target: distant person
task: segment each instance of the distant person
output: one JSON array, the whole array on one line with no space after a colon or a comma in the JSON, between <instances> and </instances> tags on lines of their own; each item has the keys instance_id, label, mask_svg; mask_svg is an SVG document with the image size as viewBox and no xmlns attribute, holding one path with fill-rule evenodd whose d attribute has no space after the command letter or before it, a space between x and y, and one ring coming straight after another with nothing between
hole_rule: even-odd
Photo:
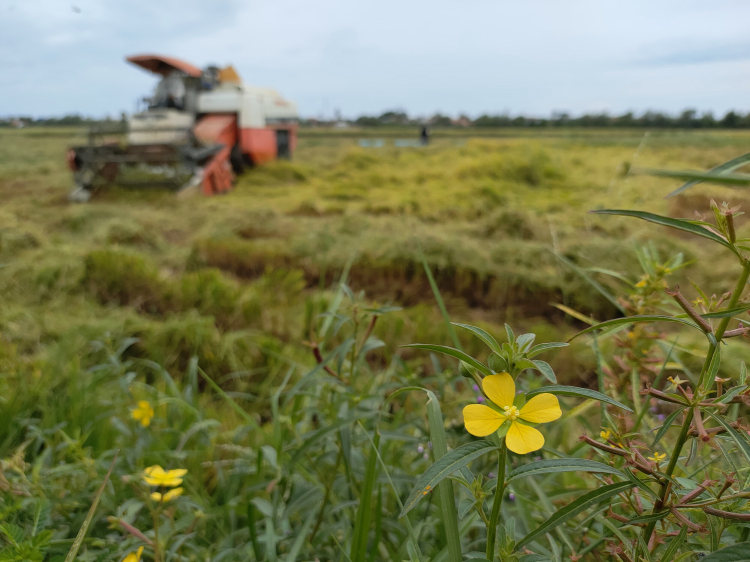
<instances>
[{"instance_id":1,"label":"distant person","mask_svg":"<svg viewBox=\"0 0 750 562\"><path fill-rule=\"evenodd\" d=\"M426 125L423 125L421 129L420 140L422 145L427 145L429 142L429 134L428 129Z\"/></svg>"}]
</instances>

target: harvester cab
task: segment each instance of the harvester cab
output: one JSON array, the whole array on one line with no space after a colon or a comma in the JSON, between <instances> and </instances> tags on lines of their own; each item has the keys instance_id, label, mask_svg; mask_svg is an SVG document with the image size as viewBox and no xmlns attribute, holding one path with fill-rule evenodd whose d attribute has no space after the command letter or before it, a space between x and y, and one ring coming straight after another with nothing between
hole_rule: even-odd
<instances>
[{"instance_id":1,"label":"harvester cab","mask_svg":"<svg viewBox=\"0 0 750 562\"><path fill-rule=\"evenodd\" d=\"M87 144L70 148L68 155L69 166L74 173L75 189L71 195L71 200L86 201L98 189L110 184L136 188L167 188L182 193L199 190L208 195L224 193L232 187L235 175L241 174L247 166L257 165L278 158L290 158L296 146L298 116L295 104L286 100L274 90L245 85L233 67L221 68L210 66L202 70L184 61L156 55L129 56L128 61L161 77L151 98L144 98L145 108L129 117L126 130L90 129Z\"/></svg>"}]
</instances>

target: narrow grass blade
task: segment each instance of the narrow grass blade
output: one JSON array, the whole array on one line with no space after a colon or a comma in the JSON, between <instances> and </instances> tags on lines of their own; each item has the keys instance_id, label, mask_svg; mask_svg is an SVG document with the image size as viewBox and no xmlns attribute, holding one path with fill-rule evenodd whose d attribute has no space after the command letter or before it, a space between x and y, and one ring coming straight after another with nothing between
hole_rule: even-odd
<instances>
[{"instance_id":1,"label":"narrow grass blade","mask_svg":"<svg viewBox=\"0 0 750 562\"><path fill-rule=\"evenodd\" d=\"M550 459L533 462L519 467L511 472L508 479L509 482L519 477L532 476L536 476L540 474L564 472L593 472L611 474L626 478L622 472L614 468L599 462L587 459L565 458L560 459Z\"/></svg>"},{"instance_id":2,"label":"narrow grass blade","mask_svg":"<svg viewBox=\"0 0 750 562\"><path fill-rule=\"evenodd\" d=\"M313 510L305 521L302 527L297 532L297 536L289 551L284 558L284 562L296 562L297 559L301 551L308 534L316 516L316 512Z\"/></svg>"},{"instance_id":3,"label":"narrow grass blade","mask_svg":"<svg viewBox=\"0 0 750 562\"><path fill-rule=\"evenodd\" d=\"M631 171L631 173L637 174L657 176L693 181L697 183L706 182L724 184L731 186L743 186L750 185L750 174L734 173L735 174L727 173L722 174L718 173L684 170L666 170L643 168L639 168Z\"/></svg>"},{"instance_id":4,"label":"narrow grass blade","mask_svg":"<svg viewBox=\"0 0 750 562\"><path fill-rule=\"evenodd\" d=\"M489 368L461 350L452 348L447 346L428 344L408 344L400 347L407 347L424 349L452 356L472 366L480 371L487 376L494 374Z\"/></svg>"},{"instance_id":5,"label":"narrow grass blade","mask_svg":"<svg viewBox=\"0 0 750 562\"><path fill-rule=\"evenodd\" d=\"M431 287L446 325L456 348L461 349L460 341L459 341L450 319L439 289L429 266L424 255L422 255L422 262Z\"/></svg>"},{"instance_id":6,"label":"narrow grass blade","mask_svg":"<svg viewBox=\"0 0 750 562\"><path fill-rule=\"evenodd\" d=\"M427 469L420 477L405 502L404 507L399 517L403 516L414 508L418 502L448 476L482 455L499 448L490 441L480 440L465 444L449 452L443 456Z\"/></svg>"},{"instance_id":7,"label":"narrow grass blade","mask_svg":"<svg viewBox=\"0 0 750 562\"><path fill-rule=\"evenodd\" d=\"M461 546L458 525L453 482L448 478L437 485L437 491L440 497L441 517L444 527L449 554L449 561L454 562L460 562L462 558ZM444 421L440 405L436 395L432 392L424 389L428 396L427 413L434 458L438 462L448 454L447 443L444 426Z\"/></svg>"},{"instance_id":8,"label":"narrow grass blade","mask_svg":"<svg viewBox=\"0 0 750 562\"><path fill-rule=\"evenodd\" d=\"M519 540L516 546L516 551L525 545L533 541L585 510L620 493L631 489L634 485L630 482L622 482L601 487L591 491L583 495L556 512L538 527Z\"/></svg>"},{"instance_id":9,"label":"narrow grass blade","mask_svg":"<svg viewBox=\"0 0 750 562\"><path fill-rule=\"evenodd\" d=\"M625 314L625 310L613 295L584 270L579 267L569 259L555 251L552 251L556 258L578 275L593 287L597 291L619 311L623 314Z\"/></svg>"},{"instance_id":10,"label":"narrow grass blade","mask_svg":"<svg viewBox=\"0 0 750 562\"><path fill-rule=\"evenodd\" d=\"M395 486L388 470L387 466L380 455L378 450L374 442L361 423L362 422L358 422L363 431L365 436L370 442L372 449L375 453L391 488L394 494L396 501L401 509L403 511L403 504L401 501L398 490ZM402 518L402 519L409 533L409 538L416 546L419 553L418 541L412 525L407 515L407 517Z\"/></svg>"},{"instance_id":11,"label":"narrow grass blade","mask_svg":"<svg viewBox=\"0 0 750 562\"><path fill-rule=\"evenodd\" d=\"M375 434L374 445L377 449L371 452L368 460L358 508L353 533L351 552L351 557L354 562L365 562L367 554L367 545L372 513L372 498L374 486L376 478L377 460L377 450L380 440L380 435L376 430Z\"/></svg>"},{"instance_id":12,"label":"narrow grass blade","mask_svg":"<svg viewBox=\"0 0 750 562\"><path fill-rule=\"evenodd\" d=\"M115 455L110 467L97 493L86 517L80 529L72 546L65 559L65 562L72 562L76 559L78 552L93 518L104 490L113 470L119 454L119 449L115 454Z\"/></svg>"},{"instance_id":13,"label":"narrow grass blade","mask_svg":"<svg viewBox=\"0 0 750 562\"><path fill-rule=\"evenodd\" d=\"M525 394L527 399L538 394L547 393L556 395L571 396L596 400L610 404L630 412L634 411L621 403L599 392L593 390L571 386L558 385L537 388Z\"/></svg>"},{"instance_id":14,"label":"narrow grass blade","mask_svg":"<svg viewBox=\"0 0 750 562\"><path fill-rule=\"evenodd\" d=\"M714 175L721 175L729 173L744 166L750 162L750 153L740 156L717 166L709 170L707 173ZM702 179L691 179L677 189L668 194L665 198L670 198L688 189L693 186L706 181Z\"/></svg>"},{"instance_id":15,"label":"narrow grass blade","mask_svg":"<svg viewBox=\"0 0 750 562\"><path fill-rule=\"evenodd\" d=\"M227 401L231 408L247 422L247 424L259 431L262 430L255 420L244 410L229 396L223 391L215 381L208 376L202 368L198 367L198 372L205 381L223 398Z\"/></svg>"},{"instance_id":16,"label":"narrow grass blade","mask_svg":"<svg viewBox=\"0 0 750 562\"><path fill-rule=\"evenodd\" d=\"M736 249L726 239L707 229L690 221L682 219L676 219L642 211L622 210L615 210L608 209L602 210L589 211L594 214L603 214L633 217L657 224L677 229L709 239L722 245L729 249L734 253L739 255ZM746 177L750 180L750 174Z\"/></svg>"},{"instance_id":17,"label":"narrow grass blade","mask_svg":"<svg viewBox=\"0 0 750 562\"><path fill-rule=\"evenodd\" d=\"M558 309L584 323L593 326L599 323L598 321L579 312L567 306L557 303L548 303L552 306Z\"/></svg>"},{"instance_id":18,"label":"narrow grass blade","mask_svg":"<svg viewBox=\"0 0 750 562\"><path fill-rule=\"evenodd\" d=\"M306 439L300 447L294 454L289 462L288 467L289 472L291 473L295 465L302 457L307 449L324 437L330 433L359 420L375 417L378 412L368 412L354 411L346 418L324 427L316 431L313 435Z\"/></svg>"},{"instance_id":19,"label":"narrow grass blade","mask_svg":"<svg viewBox=\"0 0 750 562\"><path fill-rule=\"evenodd\" d=\"M623 317L602 322L585 329L572 336L568 341L571 341L579 336L599 330L605 331L623 325L640 323L667 322L677 323L688 326L698 330L703 333L700 327L693 323L687 320L675 317L659 315L637 315L633 316Z\"/></svg>"}]
</instances>

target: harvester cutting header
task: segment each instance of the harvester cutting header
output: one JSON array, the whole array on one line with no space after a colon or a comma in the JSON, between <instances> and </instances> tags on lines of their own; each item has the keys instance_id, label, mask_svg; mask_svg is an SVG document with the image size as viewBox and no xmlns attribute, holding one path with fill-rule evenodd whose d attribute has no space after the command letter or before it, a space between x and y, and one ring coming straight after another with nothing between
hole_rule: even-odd
<instances>
[{"instance_id":1,"label":"harvester cutting header","mask_svg":"<svg viewBox=\"0 0 750 562\"><path fill-rule=\"evenodd\" d=\"M226 192L231 188L235 174L240 174L246 166L260 164L276 158L290 158L295 148L298 117L296 105L286 100L273 90L243 84L233 67L221 68L210 66L203 70L177 59L154 55L141 55L126 58L130 62L162 77L151 98L144 98L148 108L129 117L126 142L100 131L89 131L89 144L70 148L68 156L69 165L74 172L76 188L71 197L77 200L87 200L95 189L107 183L133 187L166 187L182 191L192 188L200 188L206 196Z\"/></svg>"}]
</instances>

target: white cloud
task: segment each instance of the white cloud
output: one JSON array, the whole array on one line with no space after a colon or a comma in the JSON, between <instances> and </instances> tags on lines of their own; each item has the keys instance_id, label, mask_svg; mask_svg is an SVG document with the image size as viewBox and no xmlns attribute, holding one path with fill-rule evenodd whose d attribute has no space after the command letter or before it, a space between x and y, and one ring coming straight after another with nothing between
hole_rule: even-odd
<instances>
[{"instance_id":1,"label":"white cloud","mask_svg":"<svg viewBox=\"0 0 750 562\"><path fill-rule=\"evenodd\" d=\"M450 113L510 112L548 115L554 108L573 112L660 109L674 112L688 106L722 112L732 108L748 110L747 82L750 45L745 39L750 4L740 1L634 1L622 4L595 0L534 0L527 2L476 0L373 0L353 2L344 0L71 0L7 0L0 8L0 114L49 115L75 111L97 115L133 109L136 100L150 91L155 79L123 62L126 55L152 51L182 58L198 65L233 63L247 82L274 87L298 103L303 114L332 113L337 106L348 116L398 107L423 115L437 110Z\"/></svg>"}]
</instances>

